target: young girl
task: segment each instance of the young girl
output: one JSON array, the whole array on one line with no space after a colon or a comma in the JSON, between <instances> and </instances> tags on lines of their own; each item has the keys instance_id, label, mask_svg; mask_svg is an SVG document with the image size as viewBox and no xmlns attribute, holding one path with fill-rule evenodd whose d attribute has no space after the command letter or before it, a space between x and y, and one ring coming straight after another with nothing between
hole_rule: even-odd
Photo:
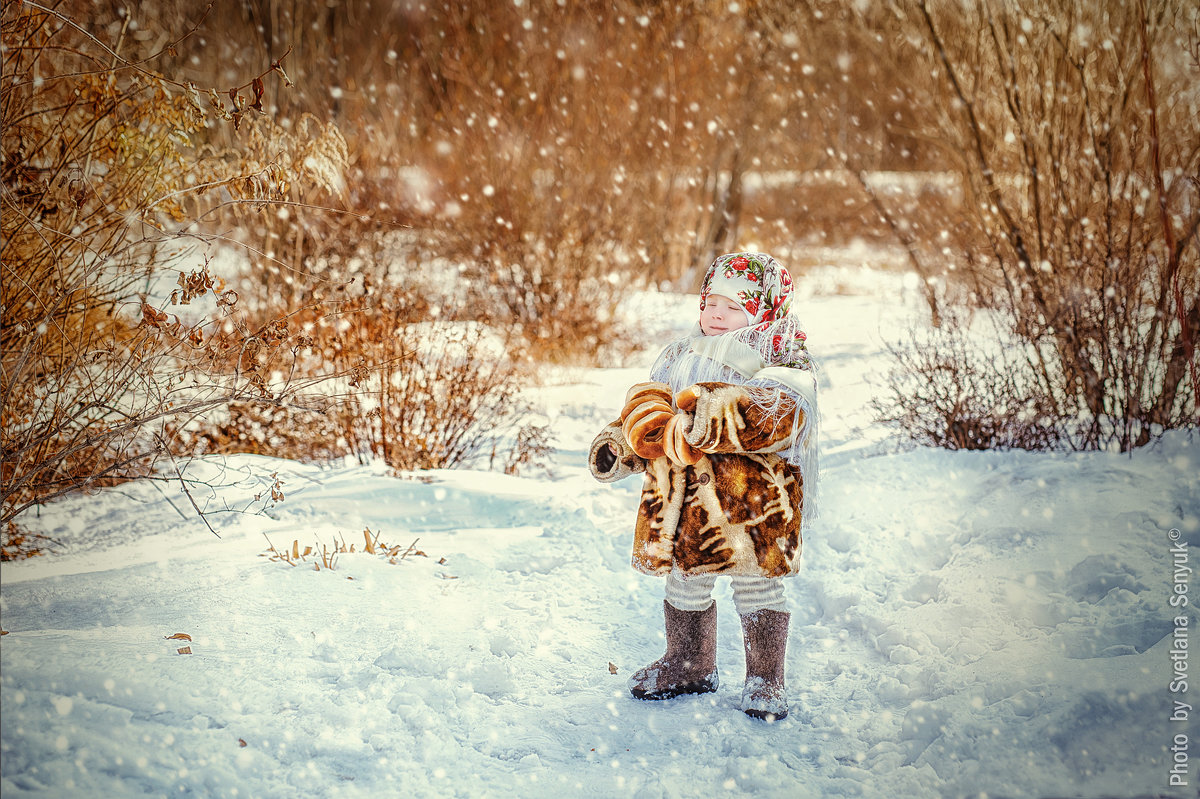
<instances>
[{"instance_id":1,"label":"young girl","mask_svg":"<svg viewBox=\"0 0 1200 799\"><path fill-rule=\"evenodd\" d=\"M731 575L735 607L742 619L747 673L740 706L750 716L772 721L788 715L784 667L789 619L781 579L798 572L802 522L813 518L816 480L816 388L814 366L797 320L791 314L792 282L786 269L767 254L746 252L721 255L711 265L702 284L699 321L689 334L665 348L651 369L651 381L630 388L620 418L606 427L593 443L588 461L596 478L608 482L642 470L645 475L634 538L633 567L642 572L666 576L664 608L667 650L663 657L633 674L628 686L636 699L656 700L717 690L715 605L711 593L718 575Z\"/></svg>"}]
</instances>

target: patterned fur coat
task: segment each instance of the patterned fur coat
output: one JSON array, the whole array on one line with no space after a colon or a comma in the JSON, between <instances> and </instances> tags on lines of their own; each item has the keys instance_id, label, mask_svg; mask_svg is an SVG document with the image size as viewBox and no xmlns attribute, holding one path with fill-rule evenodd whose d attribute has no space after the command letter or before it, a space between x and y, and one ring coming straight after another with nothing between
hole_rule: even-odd
<instances>
[{"instance_id":1,"label":"patterned fur coat","mask_svg":"<svg viewBox=\"0 0 1200 799\"><path fill-rule=\"evenodd\" d=\"M646 460L634 453L622 432L621 419L607 425L593 443L588 460L592 474L607 483L637 472L645 473L635 532L632 565L647 574L665 574L676 568L685 574L713 573L773 577L790 576L798 571L802 544L800 527L804 493L800 471L783 459L803 423L803 414L787 396L765 400L755 392L775 392L773 388L706 381L690 387L686 412L692 421L684 436L690 444L705 454L695 465L677 465L665 456ZM772 405L781 412L768 417L760 408ZM659 384L668 397L671 389Z\"/></svg>"}]
</instances>

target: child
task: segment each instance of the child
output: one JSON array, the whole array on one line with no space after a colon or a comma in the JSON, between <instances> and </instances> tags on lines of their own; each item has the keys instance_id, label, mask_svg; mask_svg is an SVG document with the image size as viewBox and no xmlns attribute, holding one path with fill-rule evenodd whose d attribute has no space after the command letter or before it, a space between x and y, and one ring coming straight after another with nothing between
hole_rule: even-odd
<instances>
[{"instance_id":1,"label":"child","mask_svg":"<svg viewBox=\"0 0 1200 799\"><path fill-rule=\"evenodd\" d=\"M606 483L638 471L646 472L635 531L633 567L647 574L667 575L664 608L667 650L663 657L631 676L629 690L638 699L657 700L717 690L716 611L711 594L717 575L731 575L735 606L742 619L747 673L740 706L748 715L770 721L784 718L789 712L784 682L784 663L789 620L780 579L798 572L802 521L813 518L816 470L816 393L814 367L797 321L790 313L792 285L788 271L767 254L746 252L721 255L710 267L702 284L700 321L687 336L667 346L651 369L651 381L630 388L620 419L607 426L593 443L589 459L593 475Z\"/></svg>"}]
</instances>

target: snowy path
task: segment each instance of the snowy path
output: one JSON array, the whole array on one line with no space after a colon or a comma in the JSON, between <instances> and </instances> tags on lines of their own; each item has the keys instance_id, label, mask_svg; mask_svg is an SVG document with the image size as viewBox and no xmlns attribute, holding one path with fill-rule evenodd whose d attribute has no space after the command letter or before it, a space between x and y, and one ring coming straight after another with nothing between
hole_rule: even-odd
<instances>
[{"instance_id":1,"label":"snowy path","mask_svg":"<svg viewBox=\"0 0 1200 799\"><path fill-rule=\"evenodd\" d=\"M1167 786L1171 735L1189 727L1169 724L1172 622L1170 529L1180 530L1190 556L1200 542L1199 443L1177 434L1133 456L915 451L889 455L865 426L863 375L883 368L878 336L893 331L898 318L874 297L838 296L812 303L809 340L837 342L826 358L824 516L805 542L805 571L788 587L793 623L788 663L793 716L774 726L751 720L736 709L743 669L740 632L725 583L718 584L720 691L660 704L636 702L624 690L630 672L662 653L661 584L628 568L628 545L638 482L601 486L585 474L582 455L592 433L618 409L625 386L641 377L640 369L579 370L542 391L560 446L550 477L510 478L482 472L438 472L403 481L366 467L327 469L247 457L230 460L230 467L282 475L287 498L267 515L226 517L220 540L178 514L156 489L143 485L59 503L43 513L42 528L72 548L68 555L2 566L1 788L5 796L141 796L653 797L1194 796L1196 789ZM422 550L396 563L360 552L340 556L334 571L289 566L263 557L267 534L276 546L360 543L366 526L390 544ZM1191 605L1181 610L1194 632L1198 616ZM229 487L231 503L254 490ZM1200 744L1192 743L1191 787Z\"/></svg>"}]
</instances>

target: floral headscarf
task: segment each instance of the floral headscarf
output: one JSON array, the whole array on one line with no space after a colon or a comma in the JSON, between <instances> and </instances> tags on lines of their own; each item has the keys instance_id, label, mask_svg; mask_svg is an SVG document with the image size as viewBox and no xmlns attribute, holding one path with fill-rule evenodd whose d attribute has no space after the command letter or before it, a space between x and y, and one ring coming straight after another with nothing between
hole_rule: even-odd
<instances>
[{"instance_id":1,"label":"floral headscarf","mask_svg":"<svg viewBox=\"0 0 1200 799\"><path fill-rule=\"evenodd\" d=\"M732 332L760 353L768 365L811 370L812 362L807 350L805 333L791 316L793 287L791 276L786 268L769 255L755 252L739 252L721 255L710 265L701 287L700 304L702 311L710 294L725 296L739 303L747 315L748 328Z\"/></svg>"}]
</instances>

